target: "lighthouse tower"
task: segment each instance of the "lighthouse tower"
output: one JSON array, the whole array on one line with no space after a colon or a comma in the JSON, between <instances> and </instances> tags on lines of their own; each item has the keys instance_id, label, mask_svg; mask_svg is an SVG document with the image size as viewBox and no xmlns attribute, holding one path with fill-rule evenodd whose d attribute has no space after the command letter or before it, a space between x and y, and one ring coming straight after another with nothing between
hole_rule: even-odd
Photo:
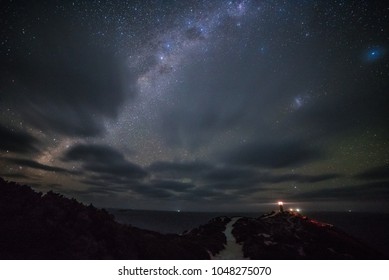
<instances>
[{"instance_id":1,"label":"lighthouse tower","mask_svg":"<svg viewBox=\"0 0 389 280\"><path fill-rule=\"evenodd\" d=\"M282 214L284 211L283 206L283 202L281 201L278 202L279 208L279 210Z\"/></svg>"}]
</instances>

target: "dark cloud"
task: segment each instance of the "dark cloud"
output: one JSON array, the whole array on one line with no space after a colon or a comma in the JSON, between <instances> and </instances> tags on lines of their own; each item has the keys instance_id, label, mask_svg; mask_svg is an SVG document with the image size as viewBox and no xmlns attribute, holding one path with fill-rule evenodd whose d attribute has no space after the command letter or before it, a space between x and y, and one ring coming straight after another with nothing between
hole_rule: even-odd
<instances>
[{"instance_id":1,"label":"dark cloud","mask_svg":"<svg viewBox=\"0 0 389 280\"><path fill-rule=\"evenodd\" d=\"M204 186L191 190L189 192L182 194L181 194L179 198L184 200L191 201L195 201L199 202L200 201L204 202L215 201L227 201L233 197L234 199L238 198L233 194L225 193L225 189L223 190L215 188L211 188L208 186Z\"/></svg>"},{"instance_id":2,"label":"dark cloud","mask_svg":"<svg viewBox=\"0 0 389 280\"><path fill-rule=\"evenodd\" d=\"M110 146L94 144L92 145L81 144L74 146L64 154L63 159L65 161L76 161L95 162L93 161L102 162L106 161L113 162L121 162L125 160L123 155L118 151Z\"/></svg>"},{"instance_id":3,"label":"dark cloud","mask_svg":"<svg viewBox=\"0 0 389 280\"><path fill-rule=\"evenodd\" d=\"M176 199L184 197L192 194L192 190L195 186L189 183L185 183L169 180L151 180L150 182L144 183L134 184L129 187L129 189L146 198L150 197L162 199Z\"/></svg>"},{"instance_id":4,"label":"dark cloud","mask_svg":"<svg viewBox=\"0 0 389 280\"><path fill-rule=\"evenodd\" d=\"M270 176L268 175L264 178L267 178L267 182L277 183L280 182L292 181L300 183L313 183L320 182L333 179L340 178L342 177L342 175L333 173L334 174L325 174L313 175L293 174L276 175Z\"/></svg>"},{"instance_id":5,"label":"dark cloud","mask_svg":"<svg viewBox=\"0 0 389 280\"><path fill-rule=\"evenodd\" d=\"M124 179L120 184L125 183L122 185L114 184L118 181L96 181L96 178L92 179L81 180L79 181L83 183L91 186L88 190L75 191L78 193L86 195L97 194L103 195L122 194L135 194L140 196L144 198L153 198L166 199L177 198L177 195L170 191L166 189L155 187L149 184L144 183L140 182L130 181L124 182Z\"/></svg>"},{"instance_id":6,"label":"dark cloud","mask_svg":"<svg viewBox=\"0 0 389 280\"><path fill-rule=\"evenodd\" d=\"M108 188L112 187L117 188L124 188L128 187L129 184L132 184L137 181L133 179L129 179L121 177L111 174L91 174L90 171L88 175L87 173L87 179L82 179L79 181L90 185L104 186Z\"/></svg>"},{"instance_id":7,"label":"dark cloud","mask_svg":"<svg viewBox=\"0 0 389 280\"><path fill-rule=\"evenodd\" d=\"M146 177L149 174L139 166L130 162L126 161L120 162L88 162L83 164L83 169L86 171L98 173L103 174L107 174L124 178L138 180Z\"/></svg>"},{"instance_id":8,"label":"dark cloud","mask_svg":"<svg viewBox=\"0 0 389 280\"><path fill-rule=\"evenodd\" d=\"M203 162L155 162L149 166L148 170L153 177L171 179L179 179L186 178L192 180L196 186L205 186L210 190L236 190L263 187L267 184L287 182L312 183L343 177L339 174L322 174L312 175L285 173L278 173L267 171L262 171L252 167L231 165L232 166L218 166Z\"/></svg>"},{"instance_id":9,"label":"dark cloud","mask_svg":"<svg viewBox=\"0 0 389 280\"><path fill-rule=\"evenodd\" d=\"M241 186L250 185L254 183L276 183L292 181L302 183L312 183L339 178L342 177L340 174L321 174L315 175L293 174L276 174L269 172L260 172L254 169L250 168L225 167L223 168L216 168L211 170L202 177L203 180L207 182L216 182L233 183Z\"/></svg>"},{"instance_id":10,"label":"dark cloud","mask_svg":"<svg viewBox=\"0 0 389 280\"><path fill-rule=\"evenodd\" d=\"M112 193L126 193L130 191L129 182L127 181L124 185L116 184L117 183L112 181L106 180L102 180L97 178L93 176L91 176L87 178L89 179L84 179L78 180L82 183L91 186L91 187L86 190L82 190L81 192L86 193L103 193L107 194ZM130 183L134 184L134 181Z\"/></svg>"},{"instance_id":11,"label":"dark cloud","mask_svg":"<svg viewBox=\"0 0 389 280\"><path fill-rule=\"evenodd\" d=\"M337 174L307 175L295 174L289 174L273 175L270 173L262 173L249 168L223 167L217 167L209 168L205 170L204 166L211 166L204 163L200 164L187 162L182 165L178 163L160 162L153 167L148 169L151 178L156 176L150 169L167 171L163 174L169 179L136 180L109 174L94 173L88 176L88 179L82 179L81 182L92 186L88 191L90 193L98 193L102 194L117 193L126 193L133 192L146 198L148 197L171 200L178 199L194 201L210 200L221 201L225 200L228 201L246 197L256 192L269 191L273 190L269 184L293 181L301 183L310 183L333 179L341 176ZM174 180L172 174L181 174L185 170L187 178L195 178L190 183ZM196 167L191 177L189 167L193 164Z\"/></svg>"},{"instance_id":12,"label":"dark cloud","mask_svg":"<svg viewBox=\"0 0 389 280\"><path fill-rule=\"evenodd\" d=\"M287 141L284 142L274 141L273 142L263 143L254 143L243 145L229 152L227 156L224 156L226 160L232 164L250 166L269 168L280 168L297 166L323 158L323 153L316 149L312 148L307 144L303 142Z\"/></svg>"},{"instance_id":13,"label":"dark cloud","mask_svg":"<svg viewBox=\"0 0 389 280\"><path fill-rule=\"evenodd\" d=\"M116 190L119 188L112 188L112 184L107 184L107 182L106 181L102 181L87 179L82 179L78 181L84 184L94 186L93 191L95 191L97 190L96 186L102 187L106 192L109 192L111 190ZM89 190L87 191L90 192L91 190Z\"/></svg>"},{"instance_id":14,"label":"dark cloud","mask_svg":"<svg viewBox=\"0 0 389 280\"><path fill-rule=\"evenodd\" d=\"M132 190L146 198L149 197L153 198L166 199L177 198L177 195L173 194L171 191L159 188L155 188L145 185L136 185L131 188Z\"/></svg>"},{"instance_id":15,"label":"dark cloud","mask_svg":"<svg viewBox=\"0 0 389 280\"><path fill-rule=\"evenodd\" d=\"M177 192L186 192L189 190L194 188L195 186L194 184L178 182L177 181L161 180L152 180L150 183L150 187L154 189L162 189L169 190Z\"/></svg>"},{"instance_id":16,"label":"dark cloud","mask_svg":"<svg viewBox=\"0 0 389 280\"><path fill-rule=\"evenodd\" d=\"M207 188L217 190L235 190L238 192L249 192L255 190L263 190L267 189L269 184L286 182L309 183L314 183L338 178L343 177L339 174L323 174L315 175L293 174L276 174L273 172L261 172L251 168L226 167L222 168L216 168L211 170L202 177L203 182L206 184Z\"/></svg>"},{"instance_id":17,"label":"dark cloud","mask_svg":"<svg viewBox=\"0 0 389 280\"><path fill-rule=\"evenodd\" d=\"M375 182L350 186L345 186L334 188L323 188L313 191L298 194L293 198L312 201L327 200L338 200L361 201L378 200L389 199L389 181L385 181L381 182Z\"/></svg>"},{"instance_id":18,"label":"dark cloud","mask_svg":"<svg viewBox=\"0 0 389 280\"><path fill-rule=\"evenodd\" d=\"M80 180L80 182L85 183L83 184L94 186L86 189L77 189L71 190L63 189L62 188L61 193L66 193L74 195L74 194L84 196L89 196L102 195L104 196L111 195L119 193L123 193L126 192L122 190L117 188L115 189L105 186L107 185L97 183L97 182L86 180Z\"/></svg>"},{"instance_id":19,"label":"dark cloud","mask_svg":"<svg viewBox=\"0 0 389 280\"><path fill-rule=\"evenodd\" d=\"M263 183L260 178L260 174L256 171L252 169L243 168L229 167L217 168L217 167L210 170L202 177L202 179L206 186L210 189L216 190L237 189L241 189L259 185Z\"/></svg>"},{"instance_id":20,"label":"dark cloud","mask_svg":"<svg viewBox=\"0 0 389 280\"><path fill-rule=\"evenodd\" d=\"M31 135L23 131L19 131L14 129L9 129L5 127L0 124L0 150L14 152L23 154L34 153L38 152L39 141Z\"/></svg>"},{"instance_id":21,"label":"dark cloud","mask_svg":"<svg viewBox=\"0 0 389 280\"><path fill-rule=\"evenodd\" d=\"M14 158L10 158L4 157L3 160L7 162L12 164L30 168L35 169L52 172L66 173L70 173L69 171L63 168L59 167L51 166L43 164L40 163L33 160L25 159Z\"/></svg>"},{"instance_id":22,"label":"dark cloud","mask_svg":"<svg viewBox=\"0 0 389 280\"><path fill-rule=\"evenodd\" d=\"M89 188L89 192L110 193L121 193L134 192L145 197L173 198L190 193L195 187L195 184L186 183L170 180L151 180L147 182L140 180L130 180L126 178L106 175L92 175L85 179L79 181L83 183L94 187Z\"/></svg>"},{"instance_id":23,"label":"dark cloud","mask_svg":"<svg viewBox=\"0 0 389 280\"><path fill-rule=\"evenodd\" d=\"M139 180L148 176L148 173L140 166L130 162L118 151L108 146L100 145L89 145L81 144L71 148L64 154L63 161L77 161L82 163L82 170L86 173L94 173L107 176L110 178L117 178L120 180Z\"/></svg>"},{"instance_id":24,"label":"dark cloud","mask_svg":"<svg viewBox=\"0 0 389 280\"><path fill-rule=\"evenodd\" d=\"M204 180L212 182L229 181L253 178L257 178L258 176L258 172L252 169L244 168L228 167L225 167L221 168L215 168L206 173L203 177Z\"/></svg>"},{"instance_id":25,"label":"dark cloud","mask_svg":"<svg viewBox=\"0 0 389 280\"><path fill-rule=\"evenodd\" d=\"M383 165L385 166L381 166L369 169L356 175L355 177L358 179L365 180L376 180L389 179L389 166L387 165Z\"/></svg>"},{"instance_id":26,"label":"dark cloud","mask_svg":"<svg viewBox=\"0 0 389 280\"><path fill-rule=\"evenodd\" d=\"M30 179L29 177L24 174L20 173L0 173L0 176L3 177L7 178L20 179Z\"/></svg>"},{"instance_id":27,"label":"dark cloud","mask_svg":"<svg viewBox=\"0 0 389 280\"><path fill-rule=\"evenodd\" d=\"M199 176L212 168L212 165L204 162L200 162L196 161L192 162L176 162L156 161L151 164L148 168L149 171L156 175L164 177L173 178L178 178L187 177L194 178Z\"/></svg>"}]
</instances>

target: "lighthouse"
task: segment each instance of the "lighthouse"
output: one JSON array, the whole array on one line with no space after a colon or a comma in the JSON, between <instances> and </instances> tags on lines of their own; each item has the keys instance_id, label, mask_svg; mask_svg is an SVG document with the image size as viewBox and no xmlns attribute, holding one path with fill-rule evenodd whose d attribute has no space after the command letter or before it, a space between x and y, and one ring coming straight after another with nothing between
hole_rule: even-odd
<instances>
[{"instance_id":1,"label":"lighthouse","mask_svg":"<svg viewBox=\"0 0 389 280\"><path fill-rule=\"evenodd\" d=\"M278 202L279 208L279 210L282 214L284 211L283 206L283 202L281 201Z\"/></svg>"}]
</instances>

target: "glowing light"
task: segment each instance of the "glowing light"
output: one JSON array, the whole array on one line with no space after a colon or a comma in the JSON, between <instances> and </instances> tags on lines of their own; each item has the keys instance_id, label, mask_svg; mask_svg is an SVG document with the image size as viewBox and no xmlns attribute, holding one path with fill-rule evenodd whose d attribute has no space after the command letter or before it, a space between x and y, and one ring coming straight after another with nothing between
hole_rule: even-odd
<instances>
[{"instance_id":1,"label":"glowing light","mask_svg":"<svg viewBox=\"0 0 389 280\"><path fill-rule=\"evenodd\" d=\"M292 212L295 210L292 208L289 209L291 213Z\"/></svg>"},{"instance_id":2,"label":"glowing light","mask_svg":"<svg viewBox=\"0 0 389 280\"><path fill-rule=\"evenodd\" d=\"M377 61L382 58L385 54L385 50L384 48L379 46L374 46L376 47L372 47L365 52L364 56L364 60L367 62L373 62Z\"/></svg>"},{"instance_id":3,"label":"glowing light","mask_svg":"<svg viewBox=\"0 0 389 280\"><path fill-rule=\"evenodd\" d=\"M282 206L284 204L282 203L284 202L280 201L279 200L278 205Z\"/></svg>"},{"instance_id":4,"label":"glowing light","mask_svg":"<svg viewBox=\"0 0 389 280\"><path fill-rule=\"evenodd\" d=\"M306 100L307 98L303 96L299 95L299 96L294 97L292 105L291 104L292 109L297 110L301 108L306 104Z\"/></svg>"},{"instance_id":5,"label":"glowing light","mask_svg":"<svg viewBox=\"0 0 389 280\"><path fill-rule=\"evenodd\" d=\"M300 212L300 209L298 208L295 210L298 212Z\"/></svg>"}]
</instances>

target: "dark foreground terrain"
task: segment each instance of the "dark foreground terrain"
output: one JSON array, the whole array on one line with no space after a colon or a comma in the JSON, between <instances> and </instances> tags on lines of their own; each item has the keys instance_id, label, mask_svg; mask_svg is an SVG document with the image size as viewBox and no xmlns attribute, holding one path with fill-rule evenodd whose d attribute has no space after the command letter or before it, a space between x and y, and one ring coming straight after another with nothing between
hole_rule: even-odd
<instances>
[{"instance_id":1,"label":"dark foreground terrain","mask_svg":"<svg viewBox=\"0 0 389 280\"><path fill-rule=\"evenodd\" d=\"M241 218L235 223L232 232L235 237L237 242L243 244L242 249L245 257L252 259L366 259L385 258L381 254L368 247L356 239L343 232L332 225L310 219L297 213L286 212L282 213L274 213L262 216L258 218Z\"/></svg>"},{"instance_id":2,"label":"dark foreground terrain","mask_svg":"<svg viewBox=\"0 0 389 280\"><path fill-rule=\"evenodd\" d=\"M52 192L45 194L35 192L30 187L4 181L0 177L0 259L208 259L218 257L262 259L381 259L385 257L328 224L323 224L293 213L274 213L255 218L237 218L219 217L212 219L206 224L181 234L164 234L117 223L112 215L91 205L86 206L74 200ZM233 247L235 251L230 254L223 254ZM237 248L241 251L236 255Z\"/></svg>"}]
</instances>

